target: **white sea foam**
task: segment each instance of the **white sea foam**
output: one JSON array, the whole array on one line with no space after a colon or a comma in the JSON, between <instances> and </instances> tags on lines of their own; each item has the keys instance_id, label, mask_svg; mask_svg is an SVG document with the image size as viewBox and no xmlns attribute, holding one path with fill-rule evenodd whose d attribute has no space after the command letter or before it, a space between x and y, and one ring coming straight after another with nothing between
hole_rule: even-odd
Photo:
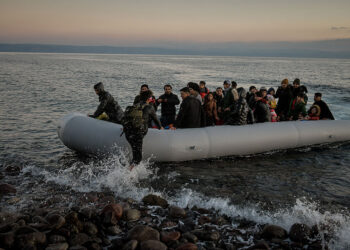
<instances>
[{"instance_id":1,"label":"white sea foam","mask_svg":"<svg viewBox=\"0 0 350 250\"><path fill-rule=\"evenodd\" d=\"M190 208L194 206L215 210L222 214L232 217L239 217L254 221L261 224L273 224L278 225L288 230L295 223L304 223L310 226L317 225L327 225L327 230L333 231L335 236L330 245L331 249L350 249L350 244L347 242L350 237L350 218L348 212L340 213L324 212L320 211L317 202L311 202L304 198L299 198L291 208L274 211L267 211L262 209L257 205L232 204L229 197L207 197L200 193L187 188L177 191L175 196L169 196L167 191L153 190L148 183L157 179L157 169L151 166L147 160L143 162L131 171L128 168L128 161L124 154L122 153L97 162L96 161L86 164L80 162L72 164L72 166L56 172L39 169L32 166L25 169L24 172L30 172L34 175L42 175L47 182L52 182L56 184L69 187L78 192L104 191L108 190L114 192L116 196L124 198L132 198L139 201L147 194L152 193L160 195L168 200L169 203L177 206ZM167 181L172 182L178 174L174 171L169 173ZM322 233L328 233L325 229Z\"/></svg>"}]
</instances>

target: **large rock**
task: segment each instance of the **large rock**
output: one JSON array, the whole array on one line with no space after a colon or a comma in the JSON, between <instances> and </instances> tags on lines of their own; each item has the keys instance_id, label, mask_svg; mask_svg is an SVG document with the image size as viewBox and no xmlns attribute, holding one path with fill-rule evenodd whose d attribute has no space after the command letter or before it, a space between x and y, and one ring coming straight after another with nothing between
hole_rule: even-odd
<instances>
[{"instance_id":1,"label":"large rock","mask_svg":"<svg viewBox=\"0 0 350 250\"><path fill-rule=\"evenodd\" d=\"M123 210L121 205L117 204L108 204L102 211L103 223L105 224L109 224L116 225L121 217L122 217Z\"/></svg>"},{"instance_id":2,"label":"large rock","mask_svg":"<svg viewBox=\"0 0 350 250\"><path fill-rule=\"evenodd\" d=\"M134 250L136 249L138 245L138 241L136 240L132 240L128 241L123 247L122 250Z\"/></svg>"},{"instance_id":3,"label":"large rock","mask_svg":"<svg viewBox=\"0 0 350 250\"><path fill-rule=\"evenodd\" d=\"M67 250L69 246L67 243L58 243L56 244L50 244L44 249L47 250Z\"/></svg>"},{"instance_id":4,"label":"large rock","mask_svg":"<svg viewBox=\"0 0 350 250\"><path fill-rule=\"evenodd\" d=\"M266 244L268 243L264 241L260 241L258 242L253 246L248 248L247 250L270 250L270 248L268 244Z\"/></svg>"},{"instance_id":5,"label":"large rock","mask_svg":"<svg viewBox=\"0 0 350 250\"><path fill-rule=\"evenodd\" d=\"M46 243L46 236L44 233L40 232L32 232L34 233L21 234L16 236L16 246L19 248L24 248L30 246L35 246L36 244L43 245Z\"/></svg>"},{"instance_id":6,"label":"large rock","mask_svg":"<svg viewBox=\"0 0 350 250\"><path fill-rule=\"evenodd\" d=\"M213 231L196 230L191 233L195 234L200 240L207 241L218 241L220 239L220 235L219 232Z\"/></svg>"},{"instance_id":7,"label":"large rock","mask_svg":"<svg viewBox=\"0 0 350 250\"><path fill-rule=\"evenodd\" d=\"M297 224L293 224L291 228L289 233L290 239L296 242L300 242L304 243L308 242L308 240L311 235L311 230L306 224L302 224L296 223Z\"/></svg>"},{"instance_id":8,"label":"large rock","mask_svg":"<svg viewBox=\"0 0 350 250\"><path fill-rule=\"evenodd\" d=\"M52 244L62 243L66 242L66 238L64 236L60 235L51 235L49 238L49 242Z\"/></svg>"},{"instance_id":9,"label":"large rock","mask_svg":"<svg viewBox=\"0 0 350 250\"><path fill-rule=\"evenodd\" d=\"M9 184L3 183L5 184L0 184L0 194L7 195L7 194L16 193L17 191L15 187Z\"/></svg>"},{"instance_id":10,"label":"large rock","mask_svg":"<svg viewBox=\"0 0 350 250\"><path fill-rule=\"evenodd\" d=\"M185 232L187 233L182 234L182 238L183 238L190 242L195 243L198 241L198 237L195 235L189 232Z\"/></svg>"},{"instance_id":11,"label":"large rock","mask_svg":"<svg viewBox=\"0 0 350 250\"><path fill-rule=\"evenodd\" d=\"M182 218L186 217L186 211L183 209L179 207L175 206L171 206L169 209L169 215L174 218Z\"/></svg>"},{"instance_id":12,"label":"large rock","mask_svg":"<svg viewBox=\"0 0 350 250\"><path fill-rule=\"evenodd\" d=\"M179 239L181 235L180 232L174 231L172 232L162 232L161 235L161 241L165 243L167 243L178 240Z\"/></svg>"},{"instance_id":13,"label":"large rock","mask_svg":"<svg viewBox=\"0 0 350 250\"><path fill-rule=\"evenodd\" d=\"M128 221L135 221L140 219L141 215L140 211L136 209L129 209L125 211L125 219Z\"/></svg>"},{"instance_id":14,"label":"large rock","mask_svg":"<svg viewBox=\"0 0 350 250\"><path fill-rule=\"evenodd\" d=\"M195 244L191 243L185 243L176 248L176 250L197 250L198 248Z\"/></svg>"},{"instance_id":15,"label":"large rock","mask_svg":"<svg viewBox=\"0 0 350 250\"><path fill-rule=\"evenodd\" d=\"M159 206L164 208L168 207L168 202L164 199L159 196L151 194L145 196L142 200L145 204L155 206Z\"/></svg>"},{"instance_id":16,"label":"large rock","mask_svg":"<svg viewBox=\"0 0 350 250\"><path fill-rule=\"evenodd\" d=\"M84 233L80 233L76 235L69 241L71 242L69 242L71 246L82 245L83 245L87 242L89 241L89 236Z\"/></svg>"},{"instance_id":17,"label":"large rock","mask_svg":"<svg viewBox=\"0 0 350 250\"><path fill-rule=\"evenodd\" d=\"M266 225L263 230L261 234L262 238L266 239L270 239L274 238L283 239L287 237L287 231L281 227L276 225Z\"/></svg>"},{"instance_id":18,"label":"large rock","mask_svg":"<svg viewBox=\"0 0 350 250\"><path fill-rule=\"evenodd\" d=\"M158 231L148 226L141 225L137 225L128 232L128 234L127 238L131 240L132 239L136 240L140 242L148 240L160 240L160 235Z\"/></svg>"},{"instance_id":19,"label":"large rock","mask_svg":"<svg viewBox=\"0 0 350 250\"><path fill-rule=\"evenodd\" d=\"M65 218L62 216L58 214L51 214L47 215L45 219L46 219L46 221L50 224L51 228L56 229L58 229L62 227L66 222Z\"/></svg>"},{"instance_id":20,"label":"large rock","mask_svg":"<svg viewBox=\"0 0 350 250\"><path fill-rule=\"evenodd\" d=\"M140 249L143 250L166 250L167 248L167 246L163 243L159 241L155 240L149 240L141 242Z\"/></svg>"},{"instance_id":21,"label":"large rock","mask_svg":"<svg viewBox=\"0 0 350 250\"><path fill-rule=\"evenodd\" d=\"M118 227L120 226L114 225L116 226L111 226L107 228L107 234L114 236L119 234L123 231Z\"/></svg>"},{"instance_id":22,"label":"large rock","mask_svg":"<svg viewBox=\"0 0 350 250\"><path fill-rule=\"evenodd\" d=\"M97 229L96 225L90 222L85 222L84 225L84 232L85 232L90 235L96 235L98 233L98 229Z\"/></svg>"}]
</instances>

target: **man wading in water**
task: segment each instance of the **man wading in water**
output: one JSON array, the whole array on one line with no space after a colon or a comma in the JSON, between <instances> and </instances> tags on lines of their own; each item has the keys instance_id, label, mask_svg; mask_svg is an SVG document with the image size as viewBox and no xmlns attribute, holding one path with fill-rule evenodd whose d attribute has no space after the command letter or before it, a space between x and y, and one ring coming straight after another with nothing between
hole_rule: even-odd
<instances>
[{"instance_id":1,"label":"man wading in water","mask_svg":"<svg viewBox=\"0 0 350 250\"><path fill-rule=\"evenodd\" d=\"M124 116L122 123L125 134L127 140L131 146L132 150L132 160L130 166L130 170L131 170L142 161L142 151L143 137L147 134L149 125L151 122L153 120L159 129L163 129L162 125L156 115L153 105L151 104L152 100L152 92L148 90L140 93L140 102L136 103L132 106L128 106L125 111Z\"/></svg>"}]
</instances>

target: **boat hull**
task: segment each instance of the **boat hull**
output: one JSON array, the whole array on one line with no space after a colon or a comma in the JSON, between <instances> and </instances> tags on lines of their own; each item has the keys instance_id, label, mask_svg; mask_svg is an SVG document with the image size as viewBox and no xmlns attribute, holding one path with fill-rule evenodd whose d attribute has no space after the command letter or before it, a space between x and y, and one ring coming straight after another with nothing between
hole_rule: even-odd
<instances>
[{"instance_id":1,"label":"boat hull","mask_svg":"<svg viewBox=\"0 0 350 250\"><path fill-rule=\"evenodd\" d=\"M144 139L143 146L143 159L151 158L154 161L160 162L185 161L229 156L246 155L261 153L277 150L302 147L312 145L345 141L350 140L350 121L346 120L322 120L318 121L296 121L272 123L264 123L240 126L220 126L188 129L164 130L150 129ZM131 148L124 135L121 135L122 131L122 126L114 123L94 119L81 114L74 113L67 115L61 119L58 128L58 135L62 142L69 148L83 153L92 154L108 153L118 148L127 149L131 153Z\"/></svg>"}]
</instances>

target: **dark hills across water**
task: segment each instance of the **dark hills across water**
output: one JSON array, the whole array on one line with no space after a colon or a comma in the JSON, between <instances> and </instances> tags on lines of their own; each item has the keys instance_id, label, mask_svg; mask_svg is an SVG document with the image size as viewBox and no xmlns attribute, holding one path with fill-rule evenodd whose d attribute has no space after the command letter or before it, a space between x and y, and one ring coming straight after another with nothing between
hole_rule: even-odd
<instances>
[{"instance_id":1,"label":"dark hills across water","mask_svg":"<svg viewBox=\"0 0 350 250\"><path fill-rule=\"evenodd\" d=\"M350 58L350 39L339 39L337 40L329 40L305 42L239 42L221 43L179 44L173 43L160 46L148 47L126 47L104 46L90 46L68 45L36 44L22 44L0 43L0 52L11 52L66 53L81 53L104 54L140 54L163 55L193 55L216 56L241 56L264 57L296 57L319 58Z\"/></svg>"}]
</instances>

